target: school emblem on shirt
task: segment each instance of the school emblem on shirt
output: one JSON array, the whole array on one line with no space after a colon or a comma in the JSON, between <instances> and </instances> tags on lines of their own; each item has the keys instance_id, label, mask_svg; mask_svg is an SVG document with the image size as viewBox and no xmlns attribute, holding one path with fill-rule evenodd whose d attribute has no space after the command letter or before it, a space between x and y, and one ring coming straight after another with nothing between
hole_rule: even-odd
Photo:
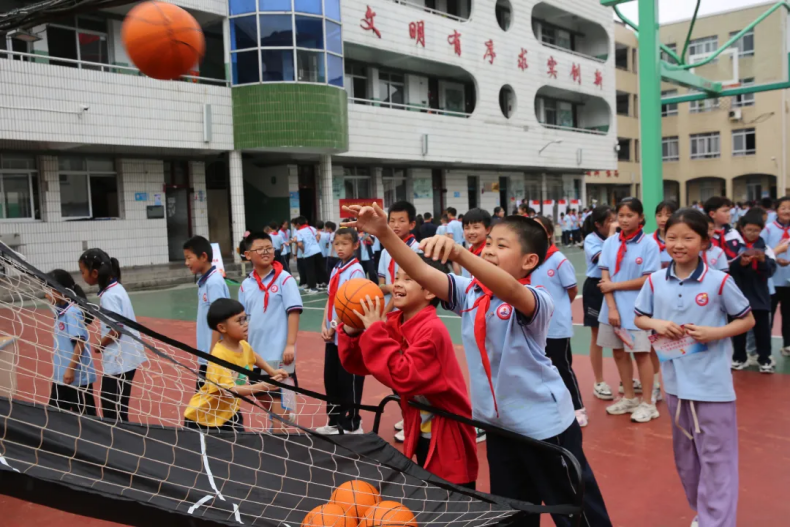
<instances>
[{"instance_id":1,"label":"school emblem on shirt","mask_svg":"<svg viewBox=\"0 0 790 527\"><path fill-rule=\"evenodd\" d=\"M643 263L643 259L641 257L637 257L635 261L637 265L641 265Z\"/></svg>"},{"instance_id":2,"label":"school emblem on shirt","mask_svg":"<svg viewBox=\"0 0 790 527\"><path fill-rule=\"evenodd\" d=\"M714 258L714 259L711 260L711 265L715 265L717 261L718 260Z\"/></svg>"},{"instance_id":3,"label":"school emblem on shirt","mask_svg":"<svg viewBox=\"0 0 790 527\"><path fill-rule=\"evenodd\" d=\"M203 301L206 302L208 301L207 297L207 293L204 293L202 299L203 297Z\"/></svg>"},{"instance_id":4,"label":"school emblem on shirt","mask_svg":"<svg viewBox=\"0 0 790 527\"><path fill-rule=\"evenodd\" d=\"M507 320L511 317L513 309L509 304L501 304L496 310L497 316L502 320Z\"/></svg>"},{"instance_id":5,"label":"school emblem on shirt","mask_svg":"<svg viewBox=\"0 0 790 527\"><path fill-rule=\"evenodd\" d=\"M697 295L695 299L696 303L700 306L705 306L709 303L709 298L707 293L701 293Z\"/></svg>"},{"instance_id":6,"label":"school emblem on shirt","mask_svg":"<svg viewBox=\"0 0 790 527\"><path fill-rule=\"evenodd\" d=\"M279 289L277 285L272 285L270 289L271 292L273 293L277 293Z\"/></svg>"},{"instance_id":7,"label":"school emblem on shirt","mask_svg":"<svg viewBox=\"0 0 790 527\"><path fill-rule=\"evenodd\" d=\"M63 322L59 322L58 327L60 331L65 331L65 324Z\"/></svg>"},{"instance_id":8,"label":"school emblem on shirt","mask_svg":"<svg viewBox=\"0 0 790 527\"><path fill-rule=\"evenodd\" d=\"M553 277L555 275L555 271L553 269L549 269L547 273L547 274L549 277Z\"/></svg>"}]
</instances>

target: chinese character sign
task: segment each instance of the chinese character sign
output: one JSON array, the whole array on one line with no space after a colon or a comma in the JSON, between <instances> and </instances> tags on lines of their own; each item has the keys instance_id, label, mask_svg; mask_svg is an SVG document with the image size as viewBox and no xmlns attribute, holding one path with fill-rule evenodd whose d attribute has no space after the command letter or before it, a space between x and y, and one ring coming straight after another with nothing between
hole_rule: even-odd
<instances>
[{"instance_id":1,"label":"chinese character sign","mask_svg":"<svg viewBox=\"0 0 790 527\"><path fill-rule=\"evenodd\" d=\"M424 21L419 21L417 22L411 22L409 25L409 35L412 40L416 40L416 44L420 44L425 48L425 25Z\"/></svg>"},{"instance_id":2,"label":"chinese character sign","mask_svg":"<svg viewBox=\"0 0 790 527\"><path fill-rule=\"evenodd\" d=\"M496 55L494 51L494 45L493 40L490 40L485 43L486 49L484 56L484 60L488 59L490 64L493 64Z\"/></svg>"},{"instance_id":3,"label":"chinese character sign","mask_svg":"<svg viewBox=\"0 0 790 527\"><path fill-rule=\"evenodd\" d=\"M376 14L371 8L370 6L367 6L367 10L364 18L361 25L362 29L367 31L371 31L379 38L381 38L381 34L379 30L375 26L374 17L375 19Z\"/></svg>"},{"instance_id":4,"label":"chinese character sign","mask_svg":"<svg viewBox=\"0 0 790 527\"><path fill-rule=\"evenodd\" d=\"M523 48L521 48L521 52L518 56L518 67L523 71L527 69L528 68L527 57L527 50Z\"/></svg>"},{"instance_id":5,"label":"chinese character sign","mask_svg":"<svg viewBox=\"0 0 790 527\"><path fill-rule=\"evenodd\" d=\"M448 43L453 46L455 55L461 56L461 39L460 41L461 34L455 29L453 34L448 36Z\"/></svg>"},{"instance_id":6,"label":"chinese character sign","mask_svg":"<svg viewBox=\"0 0 790 527\"><path fill-rule=\"evenodd\" d=\"M601 90L602 88L602 82L603 84L602 74L600 70L596 70L595 75L595 79L594 84L600 88Z\"/></svg>"},{"instance_id":7,"label":"chinese character sign","mask_svg":"<svg viewBox=\"0 0 790 527\"><path fill-rule=\"evenodd\" d=\"M547 64L549 69L548 70L548 76L553 77L555 80L557 77L557 72L556 67L559 63L553 58L555 57L551 56L548 61Z\"/></svg>"},{"instance_id":8,"label":"chinese character sign","mask_svg":"<svg viewBox=\"0 0 790 527\"><path fill-rule=\"evenodd\" d=\"M577 82L580 86L582 82L581 79L581 66L574 63L572 66L571 74L573 81Z\"/></svg>"}]
</instances>

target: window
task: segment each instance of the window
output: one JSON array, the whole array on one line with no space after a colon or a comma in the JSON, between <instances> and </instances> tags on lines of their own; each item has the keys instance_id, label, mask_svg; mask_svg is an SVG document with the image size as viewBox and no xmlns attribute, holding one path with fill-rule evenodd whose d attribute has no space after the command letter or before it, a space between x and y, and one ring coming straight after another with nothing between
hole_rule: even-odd
<instances>
[{"instance_id":1,"label":"window","mask_svg":"<svg viewBox=\"0 0 790 527\"><path fill-rule=\"evenodd\" d=\"M384 205L385 209L389 209L395 202L402 201L407 201L407 190L406 171L402 169L383 168L382 179L384 190Z\"/></svg>"},{"instance_id":2,"label":"window","mask_svg":"<svg viewBox=\"0 0 790 527\"><path fill-rule=\"evenodd\" d=\"M403 108L404 100L404 75L382 71L379 71L379 83L380 95L383 107L393 107L392 104L401 105L394 108ZM384 103L393 103L388 105Z\"/></svg>"},{"instance_id":3,"label":"window","mask_svg":"<svg viewBox=\"0 0 790 527\"><path fill-rule=\"evenodd\" d=\"M754 56L754 33L753 29L743 35L742 38L735 42L732 47L738 49L739 57ZM730 33L730 38L736 35L740 31L735 31Z\"/></svg>"},{"instance_id":4,"label":"window","mask_svg":"<svg viewBox=\"0 0 790 527\"><path fill-rule=\"evenodd\" d=\"M710 98L708 99L693 101L689 101L689 113L701 113L708 112L719 108L719 98ZM690 93L694 93L694 90L690 90Z\"/></svg>"},{"instance_id":5,"label":"window","mask_svg":"<svg viewBox=\"0 0 790 527\"><path fill-rule=\"evenodd\" d=\"M616 98L616 109L617 115L628 116L630 115L629 109L630 103L630 95L626 93L617 93Z\"/></svg>"},{"instance_id":6,"label":"window","mask_svg":"<svg viewBox=\"0 0 790 527\"><path fill-rule=\"evenodd\" d=\"M499 95L499 104L503 115L509 119L514 114L516 105L515 93L509 85L506 85L501 88Z\"/></svg>"},{"instance_id":7,"label":"window","mask_svg":"<svg viewBox=\"0 0 790 527\"><path fill-rule=\"evenodd\" d=\"M636 49L632 49L632 69L633 73L638 73L638 50Z\"/></svg>"},{"instance_id":8,"label":"window","mask_svg":"<svg viewBox=\"0 0 790 527\"><path fill-rule=\"evenodd\" d=\"M660 50L660 56L661 60L673 64L677 63L666 51ZM676 43L665 44L665 47L676 53L677 49Z\"/></svg>"},{"instance_id":9,"label":"window","mask_svg":"<svg viewBox=\"0 0 790 527\"><path fill-rule=\"evenodd\" d=\"M478 207L478 176L467 176L468 211Z\"/></svg>"},{"instance_id":10,"label":"window","mask_svg":"<svg viewBox=\"0 0 790 527\"><path fill-rule=\"evenodd\" d=\"M712 132L714 133L692 134L690 137L691 155L691 159L697 159L720 158L720 137L719 132Z\"/></svg>"},{"instance_id":11,"label":"window","mask_svg":"<svg viewBox=\"0 0 790 527\"><path fill-rule=\"evenodd\" d=\"M350 98L355 99L360 99L365 100L369 98L368 93L368 86L367 67L364 65L356 63L350 61L346 61L345 70L345 75L350 81L345 85Z\"/></svg>"},{"instance_id":12,"label":"window","mask_svg":"<svg viewBox=\"0 0 790 527\"><path fill-rule=\"evenodd\" d=\"M366 199L372 197L371 187L370 172L367 167L344 167L344 187L346 199Z\"/></svg>"},{"instance_id":13,"label":"window","mask_svg":"<svg viewBox=\"0 0 790 527\"><path fill-rule=\"evenodd\" d=\"M545 24L540 24L541 34L541 39L544 43L570 50L573 50L573 42L571 34L569 31L553 26Z\"/></svg>"},{"instance_id":14,"label":"window","mask_svg":"<svg viewBox=\"0 0 790 527\"><path fill-rule=\"evenodd\" d=\"M754 106L755 102L755 95L756 94L752 93L737 95L732 98L732 107L743 107ZM755 82L755 78L747 78L743 79L740 79L741 86L752 86Z\"/></svg>"},{"instance_id":15,"label":"window","mask_svg":"<svg viewBox=\"0 0 790 527\"><path fill-rule=\"evenodd\" d=\"M110 218L119 217L119 200L117 179L113 159L99 159L68 157L59 157L59 172L61 203L61 214L63 218L77 219L82 218Z\"/></svg>"},{"instance_id":16,"label":"window","mask_svg":"<svg viewBox=\"0 0 790 527\"><path fill-rule=\"evenodd\" d=\"M634 141L634 161L638 163L639 161L640 163L640 142L637 138Z\"/></svg>"},{"instance_id":17,"label":"window","mask_svg":"<svg viewBox=\"0 0 790 527\"><path fill-rule=\"evenodd\" d=\"M755 128L747 128L749 129L733 130L732 134L733 142L733 156L755 155L756 151L756 135Z\"/></svg>"},{"instance_id":18,"label":"window","mask_svg":"<svg viewBox=\"0 0 790 527\"><path fill-rule=\"evenodd\" d=\"M540 122L547 125L562 127L576 128L575 113L573 103L548 98L538 97L535 104L542 105L542 119Z\"/></svg>"},{"instance_id":19,"label":"window","mask_svg":"<svg viewBox=\"0 0 790 527\"><path fill-rule=\"evenodd\" d=\"M631 161L631 151L630 153L631 145L631 140L624 138L618 138L618 161Z\"/></svg>"},{"instance_id":20,"label":"window","mask_svg":"<svg viewBox=\"0 0 790 527\"><path fill-rule=\"evenodd\" d=\"M102 64L109 64L108 35L106 19L95 17L80 17L70 18L47 26L47 38L50 56L79 62L64 62L52 60L51 64L86 69L103 70Z\"/></svg>"},{"instance_id":21,"label":"window","mask_svg":"<svg viewBox=\"0 0 790 527\"><path fill-rule=\"evenodd\" d=\"M666 137L662 138L662 159L664 162L677 161L679 160L679 139L676 135L672 137Z\"/></svg>"},{"instance_id":22,"label":"window","mask_svg":"<svg viewBox=\"0 0 790 527\"><path fill-rule=\"evenodd\" d=\"M24 156L0 155L0 219L10 220L25 219L40 219L38 177L35 158Z\"/></svg>"},{"instance_id":23,"label":"window","mask_svg":"<svg viewBox=\"0 0 790 527\"><path fill-rule=\"evenodd\" d=\"M638 118L639 116L639 102L638 95L634 95L633 98L633 117Z\"/></svg>"},{"instance_id":24,"label":"window","mask_svg":"<svg viewBox=\"0 0 790 527\"><path fill-rule=\"evenodd\" d=\"M671 104L662 104L662 117L678 115L678 105L675 103ZM676 96L679 92L676 90L661 91L661 98Z\"/></svg>"},{"instance_id":25,"label":"window","mask_svg":"<svg viewBox=\"0 0 790 527\"><path fill-rule=\"evenodd\" d=\"M694 62L695 55L699 59L704 58L701 56L715 52L718 48L718 36L709 36L690 40L688 48L689 60L690 62Z\"/></svg>"},{"instance_id":26,"label":"window","mask_svg":"<svg viewBox=\"0 0 790 527\"><path fill-rule=\"evenodd\" d=\"M503 31L507 31L509 29L511 22L511 15L512 9L509 0L497 0L495 6L495 14L498 24Z\"/></svg>"},{"instance_id":27,"label":"window","mask_svg":"<svg viewBox=\"0 0 790 527\"><path fill-rule=\"evenodd\" d=\"M615 49L615 64L616 68L624 70L628 70L628 63L629 47L620 47Z\"/></svg>"}]
</instances>

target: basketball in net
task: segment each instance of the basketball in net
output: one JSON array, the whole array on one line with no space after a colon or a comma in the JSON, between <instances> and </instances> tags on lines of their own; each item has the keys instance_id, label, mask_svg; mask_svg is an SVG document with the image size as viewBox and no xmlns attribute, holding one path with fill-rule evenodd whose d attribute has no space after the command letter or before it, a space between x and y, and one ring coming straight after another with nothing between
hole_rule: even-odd
<instances>
[{"instance_id":1,"label":"basketball in net","mask_svg":"<svg viewBox=\"0 0 790 527\"><path fill-rule=\"evenodd\" d=\"M359 523L359 527L418 527L415 515L406 507L398 502L390 501L384 501L373 507L369 508Z\"/></svg>"},{"instance_id":2,"label":"basketball in net","mask_svg":"<svg viewBox=\"0 0 790 527\"><path fill-rule=\"evenodd\" d=\"M358 480L352 480L342 484L332 493L331 502L341 507L349 518L361 518L366 512L370 508L381 502L381 497L379 491L372 485L364 481Z\"/></svg>"},{"instance_id":3,"label":"basketball in net","mask_svg":"<svg viewBox=\"0 0 790 527\"><path fill-rule=\"evenodd\" d=\"M122 39L128 55L136 67L147 76L162 80L176 79L193 71L203 57L205 50L205 38L197 21L185 10L174 5L150 0L135 7L127 14L122 26Z\"/></svg>"},{"instance_id":4,"label":"basketball in net","mask_svg":"<svg viewBox=\"0 0 790 527\"><path fill-rule=\"evenodd\" d=\"M379 297L382 312L385 306L383 293L378 285L371 281L363 278L355 278L347 281L339 288L335 296L334 304L335 310L340 321L349 326L358 329L362 329L364 325L354 312L364 313L361 302L369 296L371 300L375 302L376 297Z\"/></svg>"},{"instance_id":5,"label":"basketball in net","mask_svg":"<svg viewBox=\"0 0 790 527\"><path fill-rule=\"evenodd\" d=\"M308 513L302 523L300 527L355 527L357 524L356 520L347 517L344 510L341 506L332 503L328 503L317 507Z\"/></svg>"}]
</instances>

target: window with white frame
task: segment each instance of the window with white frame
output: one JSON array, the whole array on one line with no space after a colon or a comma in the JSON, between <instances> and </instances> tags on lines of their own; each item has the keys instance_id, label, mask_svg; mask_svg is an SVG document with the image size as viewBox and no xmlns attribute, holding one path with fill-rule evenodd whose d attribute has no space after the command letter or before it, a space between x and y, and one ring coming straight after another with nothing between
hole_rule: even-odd
<instances>
[{"instance_id":1,"label":"window with white frame","mask_svg":"<svg viewBox=\"0 0 790 527\"><path fill-rule=\"evenodd\" d=\"M36 159L31 156L17 156L10 154L2 154L0 158L0 220L40 219L38 175L36 168Z\"/></svg>"},{"instance_id":2,"label":"window with white frame","mask_svg":"<svg viewBox=\"0 0 790 527\"><path fill-rule=\"evenodd\" d=\"M749 93L745 94L742 94L732 97L731 107L743 107L754 106L755 102L755 93ZM755 78L746 78L740 80L741 86L751 86L755 84Z\"/></svg>"},{"instance_id":3,"label":"window with white frame","mask_svg":"<svg viewBox=\"0 0 790 527\"><path fill-rule=\"evenodd\" d=\"M59 157L59 174L61 205L61 217L68 219L114 218L119 217L119 204L118 181L113 159L103 158Z\"/></svg>"},{"instance_id":4,"label":"window with white frame","mask_svg":"<svg viewBox=\"0 0 790 527\"><path fill-rule=\"evenodd\" d=\"M379 83L380 95L382 102L381 107L394 107L385 103L396 104L395 108L401 108L404 103L405 85L405 78L403 74L394 73L383 71L379 71Z\"/></svg>"},{"instance_id":5,"label":"window with white frame","mask_svg":"<svg viewBox=\"0 0 790 527\"><path fill-rule=\"evenodd\" d=\"M573 103L562 101L546 97L536 97L537 112L539 120L542 124L561 127L576 128L576 114Z\"/></svg>"},{"instance_id":6,"label":"window with white frame","mask_svg":"<svg viewBox=\"0 0 790 527\"><path fill-rule=\"evenodd\" d=\"M755 128L746 128L748 129L733 130L732 134L733 142L733 156L737 156L752 155L756 153L756 133Z\"/></svg>"},{"instance_id":7,"label":"window with white frame","mask_svg":"<svg viewBox=\"0 0 790 527\"><path fill-rule=\"evenodd\" d=\"M662 159L664 162L675 161L679 161L679 139L676 135L671 137L666 137L662 138Z\"/></svg>"},{"instance_id":8,"label":"window with white frame","mask_svg":"<svg viewBox=\"0 0 790 527\"><path fill-rule=\"evenodd\" d=\"M710 36L696 39L689 41L688 51L690 62L694 62L694 57L703 55L715 52L718 48L718 36Z\"/></svg>"},{"instance_id":9,"label":"window with white frame","mask_svg":"<svg viewBox=\"0 0 790 527\"><path fill-rule=\"evenodd\" d=\"M697 159L720 158L720 135L718 131L710 133L694 134L690 135L690 143L691 159Z\"/></svg>"},{"instance_id":10,"label":"window with white frame","mask_svg":"<svg viewBox=\"0 0 790 527\"><path fill-rule=\"evenodd\" d=\"M754 30L752 29L743 35L743 37L734 43L731 47L738 49L738 53L740 57L753 56L754 54ZM729 34L730 38L734 37L740 31L734 31Z\"/></svg>"},{"instance_id":11,"label":"window with white frame","mask_svg":"<svg viewBox=\"0 0 790 527\"><path fill-rule=\"evenodd\" d=\"M108 69L99 64L110 64L108 45L108 28L107 19L96 15L71 18L63 19L47 26L46 35L50 58L58 58L69 59L76 62L67 62L51 60L51 64L76 68L102 70Z\"/></svg>"},{"instance_id":12,"label":"window with white frame","mask_svg":"<svg viewBox=\"0 0 790 527\"><path fill-rule=\"evenodd\" d=\"M719 98L707 98L709 99L690 101L689 104L689 113L702 113L712 111L719 108ZM695 93L695 90L689 90L690 93Z\"/></svg>"},{"instance_id":13,"label":"window with white frame","mask_svg":"<svg viewBox=\"0 0 790 527\"><path fill-rule=\"evenodd\" d=\"M661 113L662 117L678 115L678 106L676 102L672 104L663 104L661 107ZM661 98L667 97L676 96L679 92L676 90L661 91Z\"/></svg>"},{"instance_id":14,"label":"window with white frame","mask_svg":"<svg viewBox=\"0 0 790 527\"><path fill-rule=\"evenodd\" d=\"M345 70L345 75L347 79L346 84L346 89L350 98L368 100L368 69L364 64L356 63L346 59Z\"/></svg>"},{"instance_id":15,"label":"window with white frame","mask_svg":"<svg viewBox=\"0 0 790 527\"><path fill-rule=\"evenodd\" d=\"M384 205L385 209L389 209L395 202L407 200L407 181L405 169L384 168L382 172L382 180L384 191Z\"/></svg>"},{"instance_id":16,"label":"window with white frame","mask_svg":"<svg viewBox=\"0 0 790 527\"><path fill-rule=\"evenodd\" d=\"M676 62L667 52L662 50L660 53L661 60L670 63L675 64ZM676 43L666 43L665 47L676 53L677 45Z\"/></svg>"},{"instance_id":17,"label":"window with white frame","mask_svg":"<svg viewBox=\"0 0 790 527\"><path fill-rule=\"evenodd\" d=\"M372 197L370 171L367 167L344 167L344 190L346 199L366 199Z\"/></svg>"}]
</instances>

